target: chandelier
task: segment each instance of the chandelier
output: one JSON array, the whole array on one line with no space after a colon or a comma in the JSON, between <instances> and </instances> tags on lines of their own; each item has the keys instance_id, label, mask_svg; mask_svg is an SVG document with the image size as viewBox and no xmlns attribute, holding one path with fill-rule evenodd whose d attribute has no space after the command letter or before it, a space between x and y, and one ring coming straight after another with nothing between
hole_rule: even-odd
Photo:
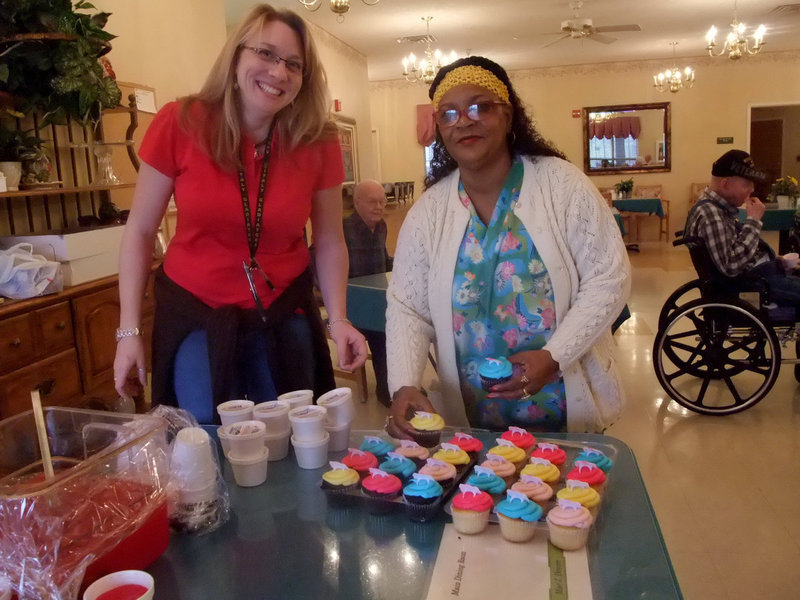
<instances>
[{"instance_id":1,"label":"chandelier","mask_svg":"<svg viewBox=\"0 0 800 600\"><path fill-rule=\"evenodd\" d=\"M337 22L342 23L344 20L344 15L351 9L350 0L328 0L330 10L337 15ZM319 9L326 0L298 0L306 9L313 12ZM372 6L376 4L381 0L361 0L365 5Z\"/></svg>"},{"instance_id":2,"label":"chandelier","mask_svg":"<svg viewBox=\"0 0 800 600\"><path fill-rule=\"evenodd\" d=\"M752 55L756 54L763 48L764 44L763 40L766 29L763 24L758 27L753 35L753 43L751 47L745 35L746 29L746 25L738 20L737 11L737 0L734 0L734 16L729 28L731 28L721 49L715 53L717 28L712 26L706 35L707 49L710 56L721 56L727 52L730 59L736 60L746 55Z\"/></svg>"},{"instance_id":3,"label":"chandelier","mask_svg":"<svg viewBox=\"0 0 800 600\"><path fill-rule=\"evenodd\" d=\"M678 42L670 42L673 48L673 66L670 68L653 76L654 86L659 92L669 91L672 93L676 93L682 89L692 87L695 80L695 73L688 65L682 72L675 64L676 59L675 53Z\"/></svg>"},{"instance_id":4,"label":"chandelier","mask_svg":"<svg viewBox=\"0 0 800 600\"><path fill-rule=\"evenodd\" d=\"M402 59L403 69L403 75L406 80L413 82L419 81L425 84L430 84L434 79L440 68L448 64L457 58L455 51L451 51L450 56L446 57L437 48L434 52L431 48L430 23L433 17L422 17L422 20L426 21L427 31L426 40L427 46L424 52L425 57L418 62L416 57L413 52Z\"/></svg>"}]
</instances>

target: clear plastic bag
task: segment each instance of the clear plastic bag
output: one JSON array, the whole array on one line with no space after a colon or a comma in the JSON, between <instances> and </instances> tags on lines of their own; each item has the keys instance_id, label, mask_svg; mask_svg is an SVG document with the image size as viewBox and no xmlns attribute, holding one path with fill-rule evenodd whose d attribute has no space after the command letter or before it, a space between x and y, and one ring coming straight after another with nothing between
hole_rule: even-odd
<instances>
[{"instance_id":1,"label":"clear plastic bag","mask_svg":"<svg viewBox=\"0 0 800 600\"><path fill-rule=\"evenodd\" d=\"M29 243L20 243L4 250L0 249L0 296L16 299L24 299L58 292L63 289L63 279L61 263L48 260L43 256L33 253L33 246Z\"/></svg>"}]
</instances>

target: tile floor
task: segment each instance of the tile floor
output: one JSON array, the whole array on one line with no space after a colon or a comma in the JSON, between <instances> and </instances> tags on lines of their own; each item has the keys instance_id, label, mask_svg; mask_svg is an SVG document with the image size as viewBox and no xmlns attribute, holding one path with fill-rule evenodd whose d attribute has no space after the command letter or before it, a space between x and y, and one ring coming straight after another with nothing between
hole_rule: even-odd
<instances>
[{"instance_id":1,"label":"tile floor","mask_svg":"<svg viewBox=\"0 0 800 600\"><path fill-rule=\"evenodd\" d=\"M629 305L633 316L616 334L619 364L629 401L622 418L606 432L628 444L635 453L683 592L687 600L756 599L787 599L800 597L800 428L800 394L790 366L784 366L772 391L761 403L744 413L722 417L708 417L688 412L667 399L654 374L651 357L658 312L667 296L679 285L695 277L686 250L663 243L643 243L641 254L630 254L634 271L633 290ZM375 400L373 374L368 366L370 396L366 404L358 404L356 428L379 428L388 411ZM767 238L776 247L778 241ZM341 386L353 383L342 380Z\"/></svg>"}]
</instances>

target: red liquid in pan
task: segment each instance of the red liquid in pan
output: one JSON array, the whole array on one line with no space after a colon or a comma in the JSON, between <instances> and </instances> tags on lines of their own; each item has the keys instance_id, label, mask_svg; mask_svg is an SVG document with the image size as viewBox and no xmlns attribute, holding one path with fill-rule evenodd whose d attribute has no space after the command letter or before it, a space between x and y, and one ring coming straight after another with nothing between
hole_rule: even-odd
<instances>
[{"instance_id":1,"label":"red liquid in pan","mask_svg":"<svg viewBox=\"0 0 800 600\"><path fill-rule=\"evenodd\" d=\"M126 584L107 591L97 597L97 600L138 600L143 594L147 592L147 588L137 584Z\"/></svg>"}]
</instances>

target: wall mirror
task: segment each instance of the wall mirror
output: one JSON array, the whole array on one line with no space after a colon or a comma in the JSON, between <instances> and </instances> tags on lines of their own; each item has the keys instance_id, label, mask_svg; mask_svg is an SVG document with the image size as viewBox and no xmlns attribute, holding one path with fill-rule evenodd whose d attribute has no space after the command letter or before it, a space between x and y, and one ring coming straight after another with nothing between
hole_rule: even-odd
<instances>
[{"instance_id":1,"label":"wall mirror","mask_svg":"<svg viewBox=\"0 0 800 600\"><path fill-rule=\"evenodd\" d=\"M625 173L666 172L671 170L670 102L584 107L582 112L584 128L583 154L585 172L590 175Z\"/></svg>"}]
</instances>

